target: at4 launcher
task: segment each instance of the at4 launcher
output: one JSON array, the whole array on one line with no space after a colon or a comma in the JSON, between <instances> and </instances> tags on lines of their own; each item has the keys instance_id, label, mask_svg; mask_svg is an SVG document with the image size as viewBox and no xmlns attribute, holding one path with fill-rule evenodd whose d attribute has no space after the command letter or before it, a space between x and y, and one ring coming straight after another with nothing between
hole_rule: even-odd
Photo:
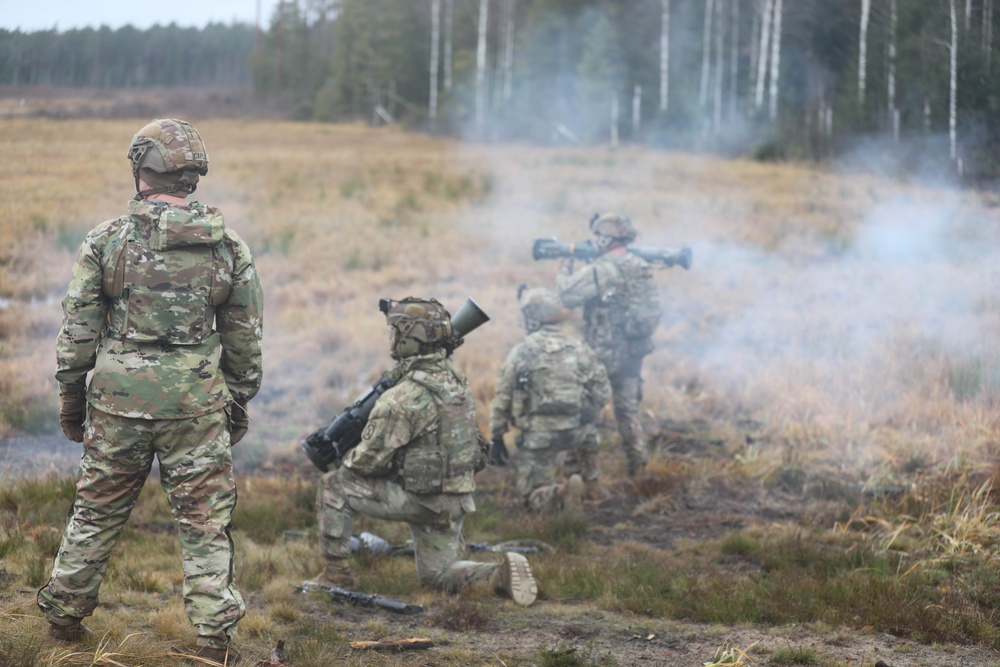
<instances>
[{"instance_id":1,"label":"at4 launcher","mask_svg":"<svg viewBox=\"0 0 1000 667\"><path fill-rule=\"evenodd\" d=\"M301 444L306 455L315 466L323 472L328 472L331 465L338 466L340 461L360 442L363 430L378 399L389 389L395 385L398 379L385 374L328 425L316 431L303 440ZM452 350L460 346L464 341L465 336L489 320L489 316L469 297L466 302L460 307L451 320L453 336L447 347ZM381 300L380 307L386 313L389 306L388 300Z\"/></svg>"},{"instance_id":2,"label":"at4 launcher","mask_svg":"<svg viewBox=\"0 0 1000 667\"><path fill-rule=\"evenodd\" d=\"M598 256L597 247L590 240L579 243L561 243L553 239L537 238L533 244L532 253L534 260L570 258L582 260L588 262L592 261ZM680 249L645 246L628 246L627 250L651 264L659 265L667 267L680 266L686 270L691 268L692 261L692 249L686 246Z\"/></svg>"}]
</instances>

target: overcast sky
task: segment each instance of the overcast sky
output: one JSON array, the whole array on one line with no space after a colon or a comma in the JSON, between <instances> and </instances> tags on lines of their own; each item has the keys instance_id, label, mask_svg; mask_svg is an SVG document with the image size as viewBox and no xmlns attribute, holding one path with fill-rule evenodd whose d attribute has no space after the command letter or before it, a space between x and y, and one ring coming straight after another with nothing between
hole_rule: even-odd
<instances>
[{"instance_id":1,"label":"overcast sky","mask_svg":"<svg viewBox=\"0 0 1000 667\"><path fill-rule=\"evenodd\" d=\"M0 28L34 31L54 28L63 31L75 28L107 26L115 28L130 24L138 28L147 28L155 24L167 25L172 22L182 26L200 27L212 22L230 23L235 20L253 24L256 18L258 0L168 0L160 2L138 2L134 0L0 0ZM277 0L259 0L262 26L267 24Z\"/></svg>"}]
</instances>

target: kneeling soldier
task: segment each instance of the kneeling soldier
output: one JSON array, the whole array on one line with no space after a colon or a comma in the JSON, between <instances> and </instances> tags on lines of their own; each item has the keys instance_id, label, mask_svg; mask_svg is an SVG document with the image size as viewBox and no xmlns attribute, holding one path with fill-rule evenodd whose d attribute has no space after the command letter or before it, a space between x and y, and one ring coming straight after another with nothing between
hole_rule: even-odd
<instances>
[{"instance_id":1,"label":"kneeling soldier","mask_svg":"<svg viewBox=\"0 0 1000 667\"><path fill-rule=\"evenodd\" d=\"M321 551L327 563L315 582L352 589L355 577L348 563L353 518L357 514L408 523L412 533L417 571L421 583L454 593L472 581L488 580L495 591L526 607L534 602L538 588L525 557L509 552L500 564L458 560L465 550L462 528L465 515L474 511L474 473L486 466L486 452L477 429L475 403L464 374L449 357L453 336L450 314L437 301L409 298L393 303L387 313L392 357L399 362L388 372L397 382L378 399L365 427L360 444L349 452L340 467L322 477L317 502Z\"/></svg>"},{"instance_id":2,"label":"kneeling soldier","mask_svg":"<svg viewBox=\"0 0 1000 667\"><path fill-rule=\"evenodd\" d=\"M611 389L605 368L587 345L560 330L558 324L566 315L558 295L548 289L531 289L523 292L520 301L527 337L510 351L496 383L496 396L491 405L490 427L494 452L504 451L503 436L511 422L521 430L520 444L514 459L516 487L530 511L549 513L561 510L580 511L584 483L591 498L598 495L598 441L594 421L611 396ZM569 479L557 485L558 455L565 456L563 468Z\"/></svg>"}]
</instances>

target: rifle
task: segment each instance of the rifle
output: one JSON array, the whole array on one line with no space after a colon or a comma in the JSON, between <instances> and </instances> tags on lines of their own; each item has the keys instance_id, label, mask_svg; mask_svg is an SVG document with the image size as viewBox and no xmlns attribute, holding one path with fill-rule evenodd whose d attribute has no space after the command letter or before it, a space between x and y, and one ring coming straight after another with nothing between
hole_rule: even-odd
<instances>
[{"instance_id":1,"label":"rifle","mask_svg":"<svg viewBox=\"0 0 1000 667\"><path fill-rule=\"evenodd\" d=\"M346 590L335 586L331 586L310 582L305 582L294 587L299 591L305 593L315 590L319 590L325 592L335 601L356 606L371 607L377 607L398 613L409 615L418 614L424 611L423 607L419 605L408 604L398 600L383 597L376 594L369 594Z\"/></svg>"},{"instance_id":2,"label":"rifle","mask_svg":"<svg viewBox=\"0 0 1000 667\"><path fill-rule=\"evenodd\" d=\"M362 432L377 401L386 391L395 385L399 379L386 374L349 406L328 425L314 432L301 442L303 450L312 463L324 473L328 472L330 464L339 467L340 462L361 440ZM453 350L464 343L464 336L488 321L489 317L470 297L465 302L454 315L451 322L453 337L446 345L446 349ZM388 301L383 299L380 303L380 310L384 305L383 313L388 310Z\"/></svg>"},{"instance_id":3,"label":"rifle","mask_svg":"<svg viewBox=\"0 0 1000 667\"><path fill-rule=\"evenodd\" d=\"M549 545L537 540L521 540L508 543L492 544L483 542L473 543L466 543L466 550L471 553L502 553L511 552L523 554L531 554L550 553L555 550ZM384 539L368 534L370 538L374 537L377 542L363 539L359 540L352 536L350 544L352 553L360 553L383 554L393 556L413 556L415 552L414 547L411 541L398 545L389 545Z\"/></svg>"},{"instance_id":4,"label":"rifle","mask_svg":"<svg viewBox=\"0 0 1000 667\"><path fill-rule=\"evenodd\" d=\"M590 240L579 243L560 243L553 239L538 238L534 242L532 250L533 259L537 260L567 258L578 259L588 262L593 261L598 255L596 246ZM690 247L686 246L680 249L654 247L650 246L628 246L627 251L652 264L658 264L668 267L678 265L686 270L690 269L692 262L692 251Z\"/></svg>"}]
</instances>

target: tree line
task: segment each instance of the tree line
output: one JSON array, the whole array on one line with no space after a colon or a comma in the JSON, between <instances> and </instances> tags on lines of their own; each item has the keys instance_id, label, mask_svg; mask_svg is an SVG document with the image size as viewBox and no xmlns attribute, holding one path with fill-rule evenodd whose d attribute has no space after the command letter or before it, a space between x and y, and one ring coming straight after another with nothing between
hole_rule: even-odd
<instances>
[{"instance_id":1,"label":"tree line","mask_svg":"<svg viewBox=\"0 0 1000 667\"><path fill-rule=\"evenodd\" d=\"M247 25L212 25L200 30L170 26L141 31L131 28L29 33L0 31L0 83L123 86L251 82L258 97L284 106L295 118L326 121L363 120L375 123L402 123L431 131L484 140L522 139L584 143L629 142L777 158L822 158L847 154L890 161L902 170L929 166L946 173L993 177L1000 168L1000 59L994 38L994 0L528 0L282 0L258 35Z\"/></svg>"},{"instance_id":2,"label":"tree line","mask_svg":"<svg viewBox=\"0 0 1000 667\"><path fill-rule=\"evenodd\" d=\"M0 84L90 87L130 87L192 85L249 85L251 81L250 55L254 45L255 34L252 25L238 24L210 24L203 28L183 28L173 24L141 30L128 26L112 30L108 27L77 29L60 32L53 30L25 32L0 29Z\"/></svg>"},{"instance_id":3,"label":"tree line","mask_svg":"<svg viewBox=\"0 0 1000 667\"><path fill-rule=\"evenodd\" d=\"M874 148L903 169L929 162L946 171L989 175L997 171L1000 137L1000 59L994 39L994 0L558 0L291 0L279 3L253 55L254 84L260 95L284 99L298 117L327 120L362 118L373 122L404 121L435 130L485 139L528 138L542 141L611 142L624 141L782 157L817 158Z\"/></svg>"}]
</instances>

